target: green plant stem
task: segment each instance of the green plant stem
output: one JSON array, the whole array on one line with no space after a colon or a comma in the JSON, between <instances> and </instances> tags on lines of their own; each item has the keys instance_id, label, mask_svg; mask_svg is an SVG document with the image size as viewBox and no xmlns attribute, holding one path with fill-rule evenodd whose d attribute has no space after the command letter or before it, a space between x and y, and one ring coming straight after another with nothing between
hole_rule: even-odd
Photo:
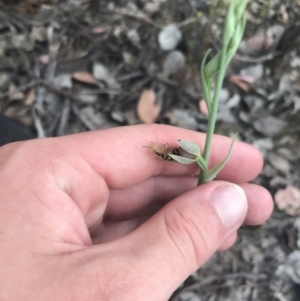
<instances>
[{"instance_id":1,"label":"green plant stem","mask_svg":"<svg viewBox=\"0 0 300 301\"><path fill-rule=\"evenodd\" d=\"M216 121L218 110L220 91L221 91L225 75L227 66L226 61L227 45L224 45L223 47L220 64L220 70L217 76L217 80L216 84L215 91L212 103L212 108L211 113L209 117L208 128L205 144L204 152L203 156L205 161L208 167L208 164L211 147L212 139L214 133ZM201 171L198 180L198 185L199 185L205 182L205 172Z\"/></svg>"}]
</instances>

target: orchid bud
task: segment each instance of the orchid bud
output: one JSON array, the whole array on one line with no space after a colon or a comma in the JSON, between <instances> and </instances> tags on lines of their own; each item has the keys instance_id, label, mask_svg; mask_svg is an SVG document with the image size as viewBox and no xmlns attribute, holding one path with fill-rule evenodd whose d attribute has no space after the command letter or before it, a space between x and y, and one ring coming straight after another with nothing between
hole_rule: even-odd
<instances>
[{"instance_id":1,"label":"orchid bud","mask_svg":"<svg viewBox=\"0 0 300 301\"><path fill-rule=\"evenodd\" d=\"M220 69L220 64L222 52L220 51L208 62L204 69L204 73L207 78L215 76L219 71Z\"/></svg>"},{"instance_id":2,"label":"orchid bud","mask_svg":"<svg viewBox=\"0 0 300 301\"><path fill-rule=\"evenodd\" d=\"M235 7L235 15L237 20L241 20L243 16L245 10L248 3L248 0L236 0Z\"/></svg>"},{"instance_id":3,"label":"orchid bud","mask_svg":"<svg viewBox=\"0 0 300 301\"><path fill-rule=\"evenodd\" d=\"M237 26L236 31L231 41L230 40L229 48L233 48L235 52L238 47L242 39L244 32L246 24L246 15L244 15L241 21L238 22Z\"/></svg>"},{"instance_id":4,"label":"orchid bud","mask_svg":"<svg viewBox=\"0 0 300 301\"><path fill-rule=\"evenodd\" d=\"M226 19L224 31L223 36L223 44L227 46L234 34L236 29L236 18L234 9L235 1L232 1L229 7L229 8Z\"/></svg>"}]
</instances>

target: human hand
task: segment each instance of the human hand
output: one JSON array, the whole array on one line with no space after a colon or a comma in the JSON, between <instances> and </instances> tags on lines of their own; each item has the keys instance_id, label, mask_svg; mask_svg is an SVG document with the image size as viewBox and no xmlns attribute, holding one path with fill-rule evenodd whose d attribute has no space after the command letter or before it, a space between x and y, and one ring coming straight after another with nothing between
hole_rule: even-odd
<instances>
[{"instance_id":1,"label":"human hand","mask_svg":"<svg viewBox=\"0 0 300 301\"><path fill-rule=\"evenodd\" d=\"M256 177L262 168L262 159L258 151L246 144L236 142L229 162L218 176L218 180L196 187L197 179L197 166L178 164L174 162L166 162L155 157L143 146L150 142L174 144L177 139L196 142L203 149L205 134L162 125L141 125L73 135L57 138L50 138L10 144L0 148L0 301L50 301L61 300L65 301L122 300L165 301L188 276L204 264L215 251L228 249L236 240L238 228L243 224L256 225L265 221L271 213L273 204L270 194L262 187L246 183ZM215 135L212 146L211 167L221 161L226 155L231 139Z\"/></svg>"}]
</instances>

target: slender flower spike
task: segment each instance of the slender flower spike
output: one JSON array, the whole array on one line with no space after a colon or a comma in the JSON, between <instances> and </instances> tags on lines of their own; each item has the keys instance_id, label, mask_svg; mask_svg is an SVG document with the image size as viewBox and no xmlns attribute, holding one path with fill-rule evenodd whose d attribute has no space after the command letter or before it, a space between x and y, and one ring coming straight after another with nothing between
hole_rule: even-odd
<instances>
[{"instance_id":1,"label":"slender flower spike","mask_svg":"<svg viewBox=\"0 0 300 301\"><path fill-rule=\"evenodd\" d=\"M244 19L244 14L248 1L249 0L232 0L229 9L227 16L224 33L223 38L223 40L224 46L228 47L227 46L229 42L231 48L235 48L235 46L239 44L243 34L244 28L243 23L245 22Z\"/></svg>"},{"instance_id":2,"label":"slender flower spike","mask_svg":"<svg viewBox=\"0 0 300 301\"><path fill-rule=\"evenodd\" d=\"M199 165L202 171L199 176L198 185L208 181L211 181L224 166L229 159L232 147L231 146L227 157L217 166L208 171L207 167L209 159L211 146L217 117L219 100L220 94L225 76L227 67L235 53L241 41L245 29L246 19L245 11L248 1L249 0L231 0L225 22L222 43L222 50L218 53L207 63L208 51L205 55L201 65L201 80L205 101L209 110L208 128L203 155L199 156L196 163ZM214 91L211 93L212 82L214 85Z\"/></svg>"},{"instance_id":3,"label":"slender flower spike","mask_svg":"<svg viewBox=\"0 0 300 301\"><path fill-rule=\"evenodd\" d=\"M179 148L171 148L163 147L163 151L159 148L152 145L146 147L150 148L156 155L167 161L176 161L183 164L189 164L196 163L199 167L201 171L199 174L198 185L207 182L212 181L223 168L229 160L232 151L235 138L233 139L226 157L214 167L208 169L208 164L213 136L217 117L220 94L225 76L227 67L235 53L239 45L243 35L246 23L246 16L244 13L248 0L231 0L224 27L222 48L208 63L207 60L210 50L207 51L203 58L200 70L201 74L201 80L203 91L205 101L207 105L209 114L208 127L203 154L198 145L192 142L178 140Z\"/></svg>"}]
</instances>

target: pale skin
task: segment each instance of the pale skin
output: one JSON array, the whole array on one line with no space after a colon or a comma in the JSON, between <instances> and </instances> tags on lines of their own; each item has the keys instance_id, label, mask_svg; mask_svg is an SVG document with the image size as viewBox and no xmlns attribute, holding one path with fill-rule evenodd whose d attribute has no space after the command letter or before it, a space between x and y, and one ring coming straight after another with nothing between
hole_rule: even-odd
<instances>
[{"instance_id":1,"label":"pale skin","mask_svg":"<svg viewBox=\"0 0 300 301\"><path fill-rule=\"evenodd\" d=\"M201 267L214 252L226 250L233 245L237 237L237 230L242 224L255 225L263 223L271 215L273 204L270 194L262 187L248 183L260 173L263 162L258 151L246 144L236 142L229 162L219 175L216 181L197 187L197 166L166 162L156 157L147 149L141 146L153 141L175 145L177 139L196 142L203 149L205 134L163 125L139 126L118 128L54 138L15 143L0 148L0 300L29 301L64 301L121 300L166 301L181 283L192 273ZM231 139L220 136L214 136L210 166L214 166L226 156ZM232 209L228 220L216 204L225 195L229 197L228 206ZM247 199L243 198L237 187L229 182L237 184L243 189Z\"/></svg>"}]
</instances>

